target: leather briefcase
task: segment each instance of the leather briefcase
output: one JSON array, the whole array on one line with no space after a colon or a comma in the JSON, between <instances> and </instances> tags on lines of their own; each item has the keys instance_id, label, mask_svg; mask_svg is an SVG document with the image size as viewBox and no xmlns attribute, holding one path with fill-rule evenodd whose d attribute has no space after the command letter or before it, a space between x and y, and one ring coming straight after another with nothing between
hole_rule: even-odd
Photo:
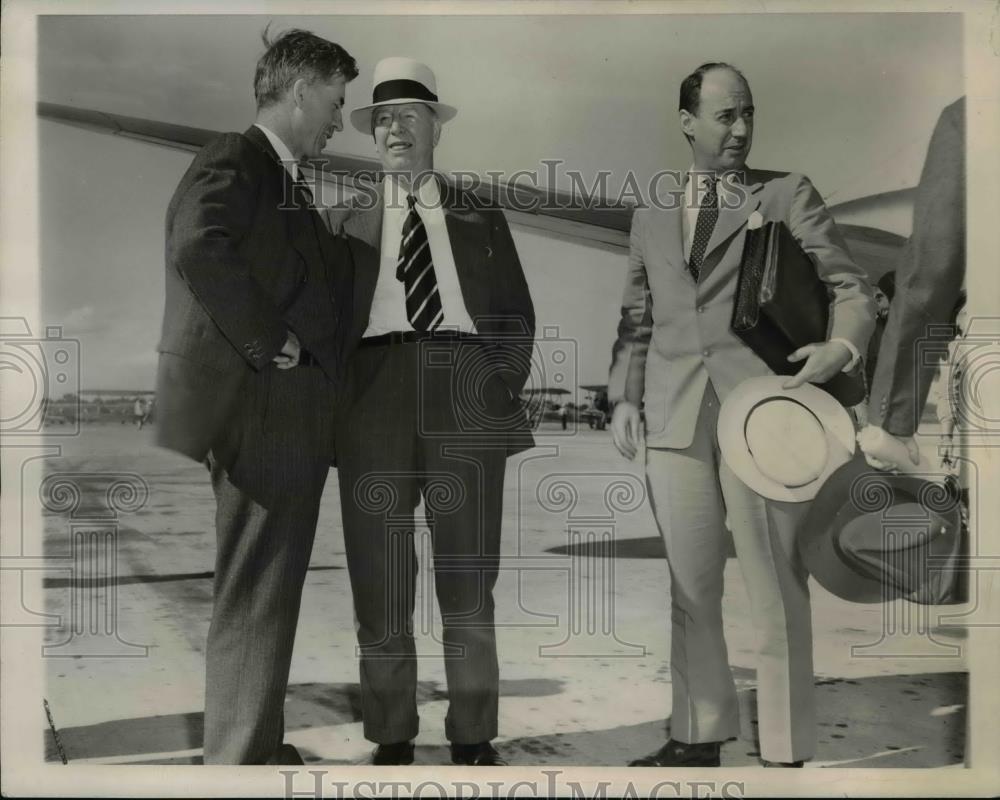
<instances>
[{"instance_id":1,"label":"leather briefcase","mask_svg":"<svg viewBox=\"0 0 1000 800\"><path fill-rule=\"evenodd\" d=\"M828 340L830 296L826 285L818 276L815 265L782 222L772 221L746 232L730 329L755 352L777 374L790 375L800 371L804 362L789 363L787 357L802 345ZM865 400L866 390L861 363L850 372L838 374L820 386L845 406L855 405Z\"/></svg>"}]
</instances>

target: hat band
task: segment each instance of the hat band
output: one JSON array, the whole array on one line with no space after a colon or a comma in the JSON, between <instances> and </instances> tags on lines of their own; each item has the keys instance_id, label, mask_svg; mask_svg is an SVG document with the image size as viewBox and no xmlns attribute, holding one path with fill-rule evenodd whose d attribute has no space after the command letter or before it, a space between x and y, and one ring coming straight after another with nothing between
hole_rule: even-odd
<instances>
[{"instance_id":1,"label":"hat band","mask_svg":"<svg viewBox=\"0 0 1000 800\"><path fill-rule=\"evenodd\" d=\"M428 90L425 85L417 81L406 79L398 79L381 82L373 88L373 103L381 103L397 99L414 99L435 102L439 101L437 95Z\"/></svg>"}]
</instances>

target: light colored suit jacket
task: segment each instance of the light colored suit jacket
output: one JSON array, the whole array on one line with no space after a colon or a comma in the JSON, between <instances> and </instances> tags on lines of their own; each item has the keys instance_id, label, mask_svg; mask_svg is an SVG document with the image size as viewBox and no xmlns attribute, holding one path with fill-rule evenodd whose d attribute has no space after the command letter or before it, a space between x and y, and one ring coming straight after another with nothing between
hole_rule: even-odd
<instances>
[{"instance_id":1,"label":"light colored suit jacket","mask_svg":"<svg viewBox=\"0 0 1000 800\"><path fill-rule=\"evenodd\" d=\"M684 448L690 446L703 393L709 379L721 400L744 379L773 373L730 329L735 290L748 219L756 210L764 222L781 219L815 262L818 274L832 292L829 338L846 338L863 354L874 325L872 290L864 271L855 264L824 203L808 179L799 174L746 169L741 203L724 203L704 257L697 285L684 260L682 194L668 207L637 208L632 222L628 273L609 379L609 400L645 404L646 445L653 447Z\"/></svg>"}]
</instances>

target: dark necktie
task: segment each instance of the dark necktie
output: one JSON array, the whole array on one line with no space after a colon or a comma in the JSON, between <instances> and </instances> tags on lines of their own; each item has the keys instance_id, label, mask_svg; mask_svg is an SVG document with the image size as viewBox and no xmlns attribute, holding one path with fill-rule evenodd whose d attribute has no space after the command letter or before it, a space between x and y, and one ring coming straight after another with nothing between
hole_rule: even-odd
<instances>
[{"instance_id":1,"label":"dark necktie","mask_svg":"<svg viewBox=\"0 0 1000 800\"><path fill-rule=\"evenodd\" d=\"M416 197L408 195L407 199L409 210L403 226L396 273L396 277L404 286L407 317L414 329L420 331L432 331L443 322L443 312L426 229L415 208Z\"/></svg>"},{"instance_id":2,"label":"dark necktie","mask_svg":"<svg viewBox=\"0 0 1000 800\"><path fill-rule=\"evenodd\" d=\"M702 262L715 225L719 215L716 181L712 179L706 188L701 201L688 263L688 268L697 283L699 278Z\"/></svg>"},{"instance_id":3,"label":"dark necktie","mask_svg":"<svg viewBox=\"0 0 1000 800\"><path fill-rule=\"evenodd\" d=\"M303 206L307 208L312 208L314 204L314 198L311 190L308 184L303 178L300 170L297 178L293 180L296 203L296 205Z\"/></svg>"}]
</instances>

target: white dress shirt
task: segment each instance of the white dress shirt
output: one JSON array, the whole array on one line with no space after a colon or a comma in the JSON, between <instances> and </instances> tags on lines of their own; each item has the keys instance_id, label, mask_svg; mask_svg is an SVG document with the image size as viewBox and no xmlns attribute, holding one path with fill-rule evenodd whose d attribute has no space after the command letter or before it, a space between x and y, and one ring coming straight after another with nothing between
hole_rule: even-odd
<instances>
[{"instance_id":1,"label":"white dress shirt","mask_svg":"<svg viewBox=\"0 0 1000 800\"><path fill-rule=\"evenodd\" d=\"M272 146L275 150L281 162L294 181L298 180L299 174L298 163L285 143L278 135L260 123L254 123L265 135Z\"/></svg>"},{"instance_id":2,"label":"white dress shirt","mask_svg":"<svg viewBox=\"0 0 1000 800\"><path fill-rule=\"evenodd\" d=\"M696 227L701 201L708 188L708 183L713 179L710 174L703 172L696 172L693 164L687 174L685 193L685 201L683 223L684 259L688 261ZM847 349L852 357L842 371L847 373L856 366L862 356L856 346L847 339L836 337L829 341L841 342ZM717 204L721 202L721 187L717 185ZM693 175L697 180L692 180ZM799 362L800 366L805 362Z\"/></svg>"},{"instance_id":3,"label":"white dress shirt","mask_svg":"<svg viewBox=\"0 0 1000 800\"><path fill-rule=\"evenodd\" d=\"M383 212L379 272L367 328L364 334L365 338L393 332L414 330L406 314L404 284L395 278L403 227L408 211L406 190L388 175L383 181ZM433 177L424 181L417 190L415 208L426 230L444 317L439 329L449 329L476 334L476 329L464 302L440 197L438 183Z\"/></svg>"}]
</instances>

